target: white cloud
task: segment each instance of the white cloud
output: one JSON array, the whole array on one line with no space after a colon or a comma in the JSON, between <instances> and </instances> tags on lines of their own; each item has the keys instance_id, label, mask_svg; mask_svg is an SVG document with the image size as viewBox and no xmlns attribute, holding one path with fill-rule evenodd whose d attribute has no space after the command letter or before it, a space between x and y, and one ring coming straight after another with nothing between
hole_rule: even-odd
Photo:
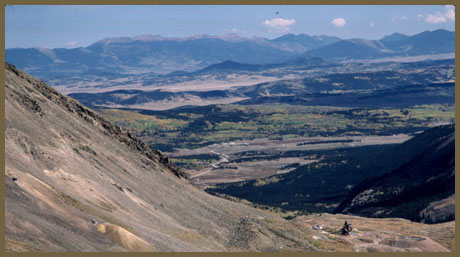
<instances>
[{"instance_id":1,"label":"white cloud","mask_svg":"<svg viewBox=\"0 0 460 257\"><path fill-rule=\"evenodd\" d=\"M451 5L446 5L445 8L445 12L439 12L439 11L434 14L430 14L426 15L425 22L435 24L440 23L444 23L448 21L448 20L453 21L455 21L455 6Z\"/></svg>"},{"instance_id":2,"label":"white cloud","mask_svg":"<svg viewBox=\"0 0 460 257\"><path fill-rule=\"evenodd\" d=\"M336 18L332 20L331 23L333 26L338 27L342 27L346 25L346 20L342 18Z\"/></svg>"},{"instance_id":3,"label":"white cloud","mask_svg":"<svg viewBox=\"0 0 460 257\"><path fill-rule=\"evenodd\" d=\"M428 14L425 20L428 23L434 23L432 24L442 23L446 22L446 18L442 16L438 11L435 15L432 14Z\"/></svg>"},{"instance_id":4,"label":"white cloud","mask_svg":"<svg viewBox=\"0 0 460 257\"><path fill-rule=\"evenodd\" d=\"M72 47L77 45L78 43L78 41L68 41L70 42L66 42L65 45L68 46Z\"/></svg>"},{"instance_id":5,"label":"white cloud","mask_svg":"<svg viewBox=\"0 0 460 257\"><path fill-rule=\"evenodd\" d=\"M446 5L445 8L446 8L446 12L445 14L446 18L452 21L455 21L455 6L451 5Z\"/></svg>"},{"instance_id":6,"label":"white cloud","mask_svg":"<svg viewBox=\"0 0 460 257\"><path fill-rule=\"evenodd\" d=\"M270 28L270 32L272 30L283 32L289 31L290 30L290 26L294 24L296 21L295 19L291 19L273 18L275 19L267 20L263 21L262 25L267 27Z\"/></svg>"},{"instance_id":7,"label":"white cloud","mask_svg":"<svg viewBox=\"0 0 460 257\"><path fill-rule=\"evenodd\" d=\"M372 29L375 25L375 21L371 21L369 25Z\"/></svg>"}]
</instances>

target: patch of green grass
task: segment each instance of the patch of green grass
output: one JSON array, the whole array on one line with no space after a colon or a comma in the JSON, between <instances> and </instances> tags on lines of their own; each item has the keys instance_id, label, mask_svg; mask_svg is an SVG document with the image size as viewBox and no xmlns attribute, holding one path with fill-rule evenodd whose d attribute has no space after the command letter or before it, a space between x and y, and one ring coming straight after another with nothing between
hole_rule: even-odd
<instances>
[{"instance_id":1,"label":"patch of green grass","mask_svg":"<svg viewBox=\"0 0 460 257\"><path fill-rule=\"evenodd\" d=\"M353 109L347 108L311 106L292 106L280 104L268 105L254 105L244 106L229 104L196 107L163 111L156 111L145 114L132 111L108 110L101 110L102 115L159 149L165 151L170 151L174 148L187 148L191 149L213 144L237 140L249 140L257 138L281 138L285 139L303 136L335 136L358 135L388 135L402 133L411 133L424 130L436 123L454 121L455 109L454 105L424 105L407 108Z\"/></svg>"}]
</instances>

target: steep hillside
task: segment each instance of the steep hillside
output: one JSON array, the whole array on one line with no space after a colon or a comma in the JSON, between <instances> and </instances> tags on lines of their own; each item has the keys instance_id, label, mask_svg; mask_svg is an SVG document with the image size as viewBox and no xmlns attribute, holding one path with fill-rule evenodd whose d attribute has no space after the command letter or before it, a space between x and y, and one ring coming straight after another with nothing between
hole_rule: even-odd
<instances>
[{"instance_id":1,"label":"steep hillside","mask_svg":"<svg viewBox=\"0 0 460 257\"><path fill-rule=\"evenodd\" d=\"M6 228L7 250L80 251L141 251L145 250L168 251L271 251L288 250L315 251L314 247L306 240L304 231L279 218L245 206L211 196L190 185L162 154L113 125L72 99L62 95L40 81L18 70L7 63L6 84Z\"/></svg>"},{"instance_id":2,"label":"steep hillside","mask_svg":"<svg viewBox=\"0 0 460 257\"><path fill-rule=\"evenodd\" d=\"M455 189L454 183L455 179L455 130L453 126L437 128L443 134L432 141L430 147L394 171L360 184L355 187L344 202L337 208L337 212L358 214L363 216L378 217L401 217L413 220L431 223L442 222L455 219L454 197Z\"/></svg>"}]
</instances>

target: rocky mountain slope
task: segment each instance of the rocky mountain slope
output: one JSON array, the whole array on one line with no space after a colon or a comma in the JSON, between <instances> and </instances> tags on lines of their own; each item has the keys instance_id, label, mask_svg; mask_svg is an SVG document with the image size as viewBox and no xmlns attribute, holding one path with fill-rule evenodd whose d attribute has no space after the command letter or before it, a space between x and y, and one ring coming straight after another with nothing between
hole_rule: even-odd
<instances>
[{"instance_id":1,"label":"rocky mountain slope","mask_svg":"<svg viewBox=\"0 0 460 257\"><path fill-rule=\"evenodd\" d=\"M315 251L314 247L304 238L304 231L279 218L246 206L211 196L189 184L161 153L152 149L143 142L122 131L74 100L58 93L47 85L7 64L6 77L6 225L7 250L79 251L114 251L137 250L176 251L269 251L290 250ZM265 220L273 220L272 224Z\"/></svg>"},{"instance_id":2,"label":"rocky mountain slope","mask_svg":"<svg viewBox=\"0 0 460 257\"><path fill-rule=\"evenodd\" d=\"M193 186L169 162L164 156L72 99L60 94L45 84L6 63L5 140L5 185L6 189L5 216L6 251L371 251L452 251L455 247L453 243L454 222L434 225L413 224L406 221L381 219L375 222L365 218L340 215L307 216L288 221L263 211L212 196ZM345 219L353 220L358 233L347 237L336 234ZM316 230L311 224L324 224L324 230ZM363 242L371 244L382 247L363 247ZM377 225L372 228L369 223Z\"/></svg>"},{"instance_id":3,"label":"rocky mountain slope","mask_svg":"<svg viewBox=\"0 0 460 257\"><path fill-rule=\"evenodd\" d=\"M442 135L433 140L429 148L394 171L364 182L356 186L344 202L335 211L373 217L402 217L413 220L431 223L455 220L455 203L454 199L455 187L455 129L453 125L435 128L431 133Z\"/></svg>"}]
</instances>

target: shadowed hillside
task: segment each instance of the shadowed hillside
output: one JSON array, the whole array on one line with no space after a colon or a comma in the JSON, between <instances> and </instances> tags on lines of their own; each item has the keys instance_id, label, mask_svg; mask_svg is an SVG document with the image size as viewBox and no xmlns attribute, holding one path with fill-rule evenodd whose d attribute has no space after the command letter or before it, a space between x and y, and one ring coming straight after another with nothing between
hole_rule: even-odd
<instances>
[{"instance_id":1,"label":"shadowed hillside","mask_svg":"<svg viewBox=\"0 0 460 257\"><path fill-rule=\"evenodd\" d=\"M346 209L346 213L360 214L370 216L385 217L397 217L420 221L412 216L413 207L417 206L419 213L432 202L440 200L454 193L454 164L453 139L454 125L448 125L430 129L401 144L393 145L379 145L320 151L313 152L319 155L328 153L329 157L315 163L299 166L291 172L260 179L233 183L219 184L214 188L207 188L207 192L229 195L247 200L257 204L272 206L291 211L324 212L333 212L340 203L337 211L341 212L353 199L353 204ZM390 209L398 205L402 209L389 215ZM386 213L382 211L384 206L390 206ZM376 215L370 215L372 209ZM450 218L439 221L453 220Z\"/></svg>"},{"instance_id":2,"label":"shadowed hillside","mask_svg":"<svg viewBox=\"0 0 460 257\"><path fill-rule=\"evenodd\" d=\"M344 202L340 204L336 211L374 217L401 217L413 220L434 223L455 220L455 205L454 201L455 185L455 130L453 125L434 129L431 134L441 134L442 136L433 139L429 148L394 171L364 182L355 187Z\"/></svg>"}]
</instances>

